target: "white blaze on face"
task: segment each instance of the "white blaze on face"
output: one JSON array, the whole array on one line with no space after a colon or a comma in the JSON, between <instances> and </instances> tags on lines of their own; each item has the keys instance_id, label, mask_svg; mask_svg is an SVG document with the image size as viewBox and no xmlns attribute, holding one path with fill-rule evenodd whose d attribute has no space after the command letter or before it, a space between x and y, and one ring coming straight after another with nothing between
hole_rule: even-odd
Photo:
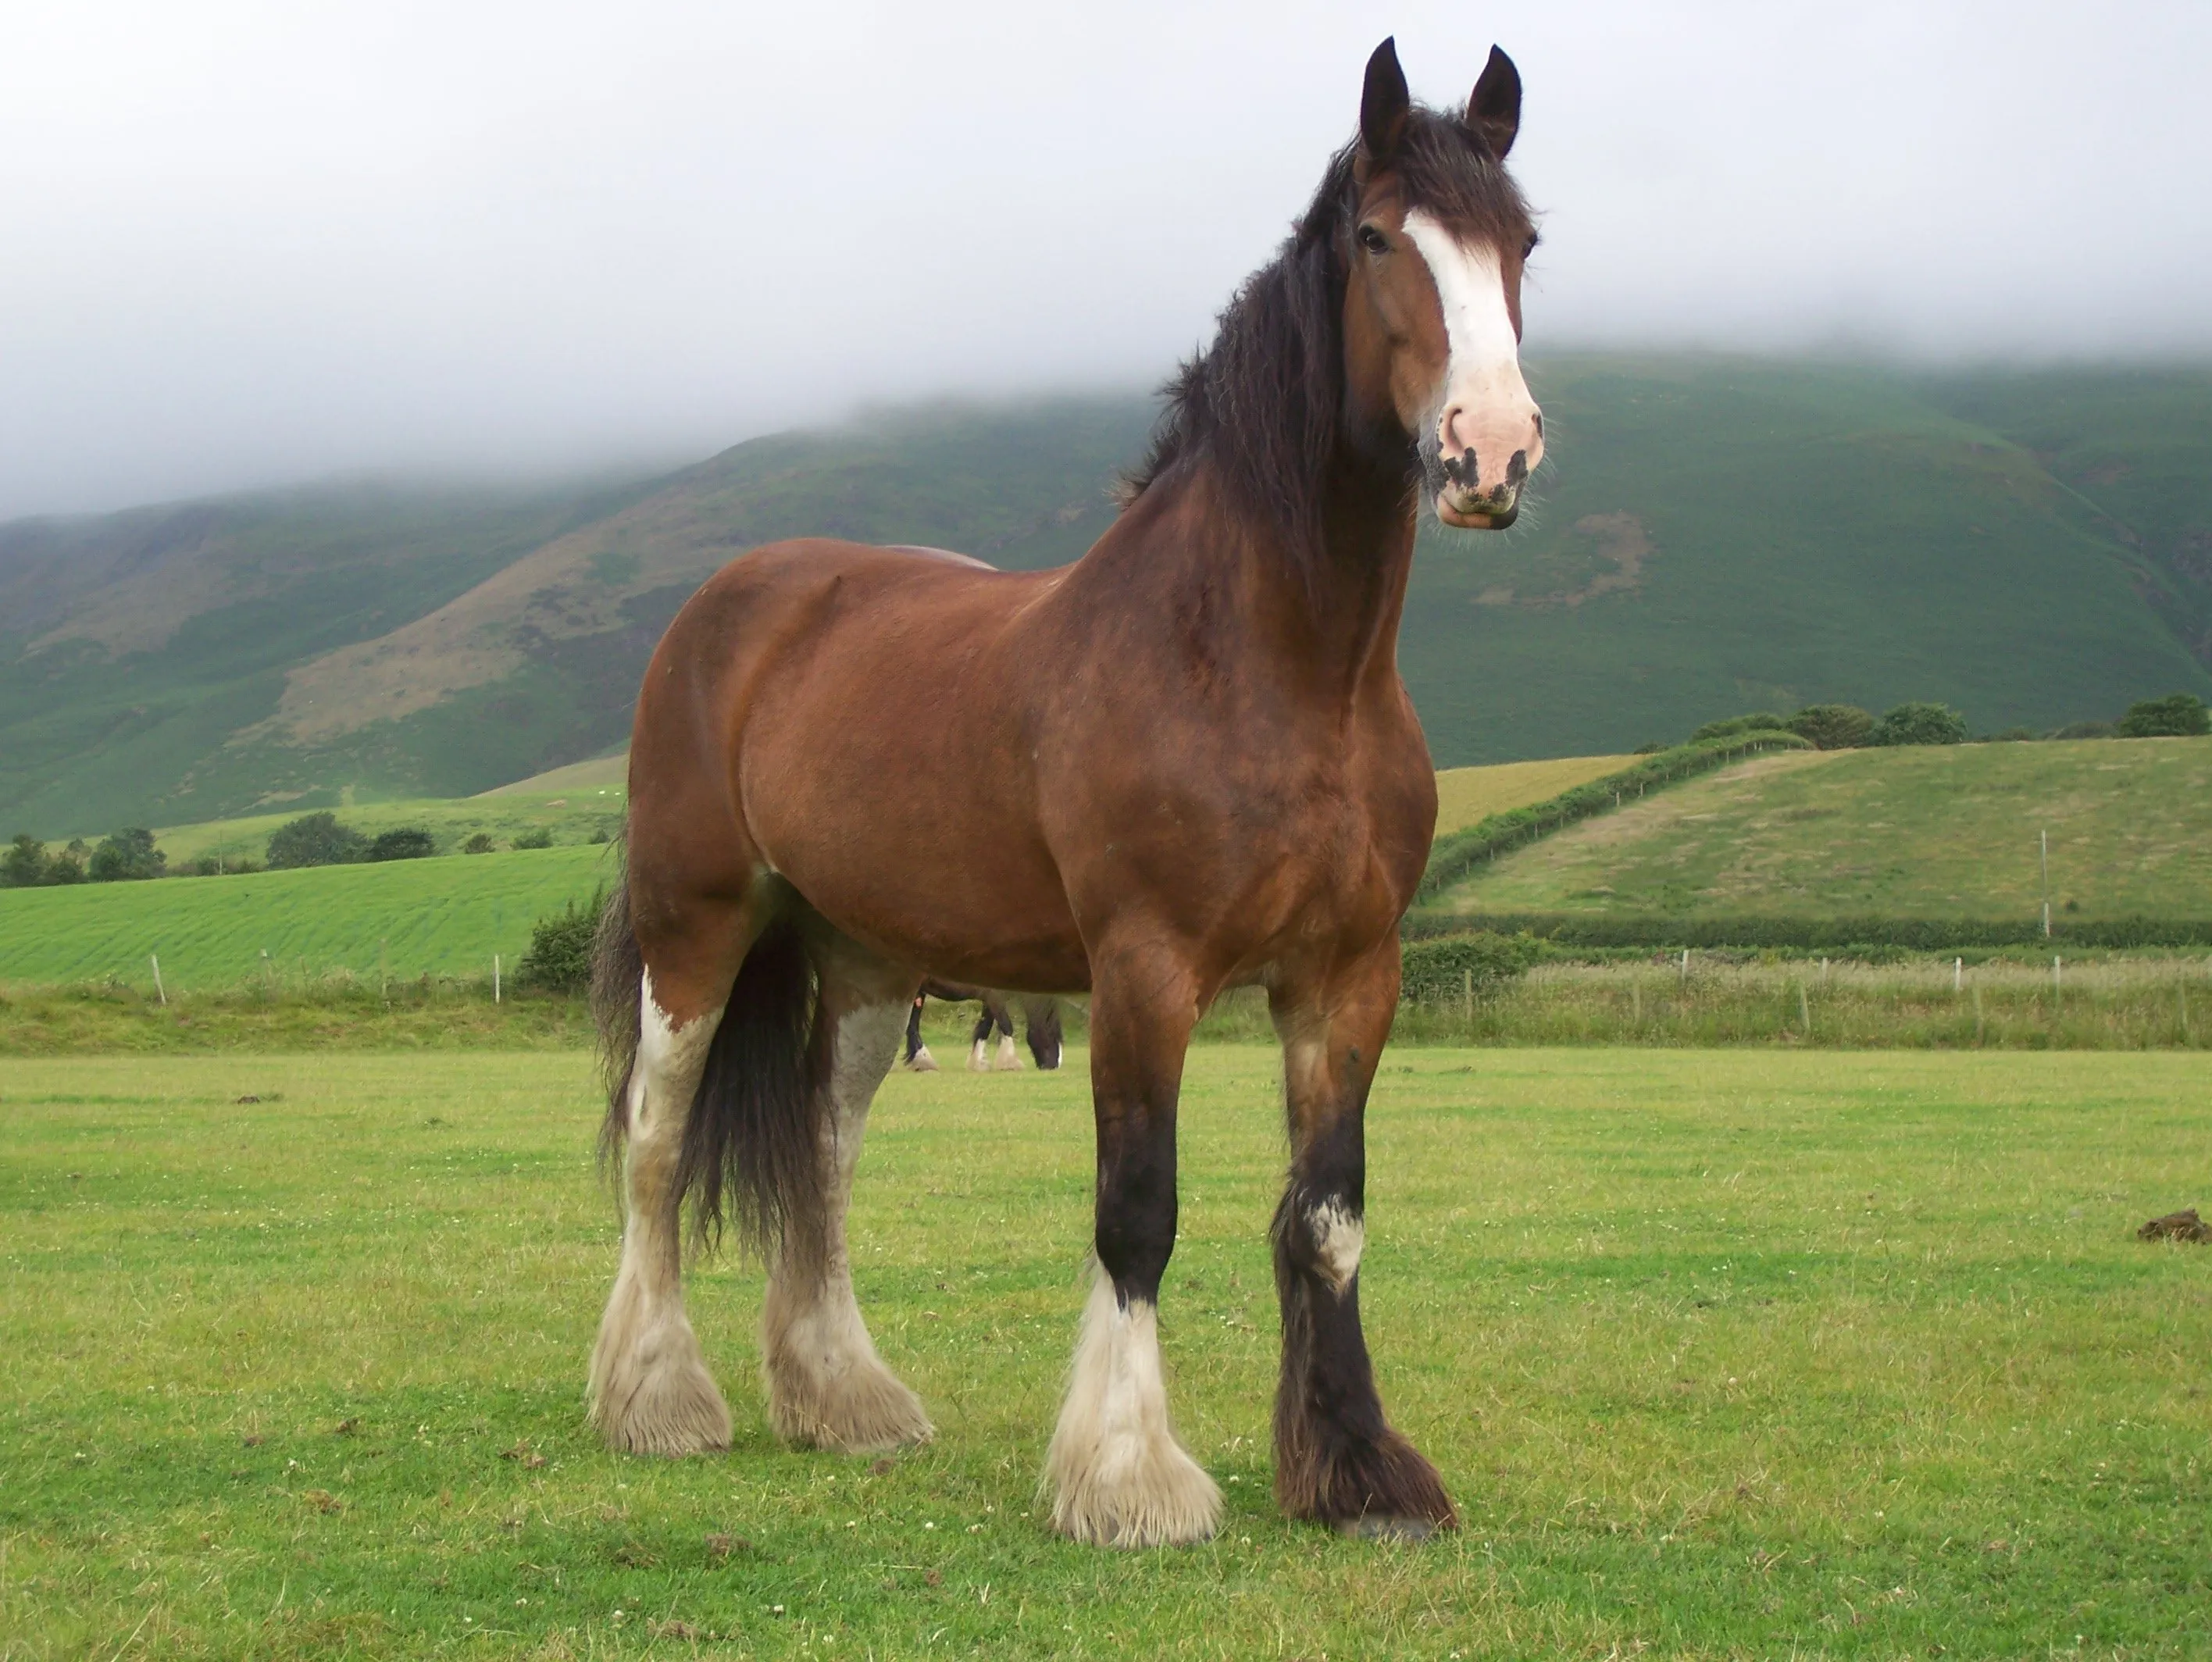
<instances>
[{"instance_id":1,"label":"white blaze on face","mask_svg":"<svg viewBox=\"0 0 2212 1662\"><path fill-rule=\"evenodd\" d=\"M1456 459L1470 448L1476 452L1480 487L1486 490L1503 482L1511 453L1522 451L1532 469L1541 452L1534 405L1518 363L1518 342L1507 304L1502 266L1494 247L1464 246L1425 210L1415 209L1405 215L1404 231L1428 265L1439 297L1450 357L1437 403L1439 438L1444 455Z\"/></svg>"}]
</instances>

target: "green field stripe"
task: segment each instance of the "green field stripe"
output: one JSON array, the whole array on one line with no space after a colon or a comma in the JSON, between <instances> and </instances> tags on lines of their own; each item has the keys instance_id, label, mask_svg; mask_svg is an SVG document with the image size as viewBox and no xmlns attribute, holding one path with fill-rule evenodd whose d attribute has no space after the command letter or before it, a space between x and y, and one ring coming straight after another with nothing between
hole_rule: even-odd
<instances>
[{"instance_id":1,"label":"green field stripe","mask_svg":"<svg viewBox=\"0 0 2212 1662\"><path fill-rule=\"evenodd\" d=\"M495 952L511 967L527 945L533 921L611 879L615 867L610 846L589 846L206 878L0 892L0 980L49 984L117 977L137 985L149 980L149 955L158 953L169 986L234 985L263 974L263 952L284 976L378 973L379 940L392 976L489 974Z\"/></svg>"}]
</instances>

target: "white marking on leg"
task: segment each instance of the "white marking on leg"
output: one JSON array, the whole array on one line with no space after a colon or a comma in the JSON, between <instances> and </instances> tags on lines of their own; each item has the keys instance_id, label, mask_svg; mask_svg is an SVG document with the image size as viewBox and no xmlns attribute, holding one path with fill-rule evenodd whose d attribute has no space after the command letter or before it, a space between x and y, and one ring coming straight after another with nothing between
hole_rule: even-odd
<instances>
[{"instance_id":1,"label":"white marking on leg","mask_svg":"<svg viewBox=\"0 0 2212 1662\"><path fill-rule=\"evenodd\" d=\"M1337 1201L1331 1200L1306 1212L1306 1222L1315 1241L1316 1256L1322 1274L1340 1298L1356 1275L1364 1249L1364 1221Z\"/></svg>"},{"instance_id":2,"label":"white marking on leg","mask_svg":"<svg viewBox=\"0 0 2212 1662\"><path fill-rule=\"evenodd\" d=\"M986 1039L979 1038L974 1041L969 1059L969 1071L988 1071L989 1068L989 1055Z\"/></svg>"},{"instance_id":3,"label":"white marking on leg","mask_svg":"<svg viewBox=\"0 0 2212 1662\"><path fill-rule=\"evenodd\" d=\"M1014 1037L1006 1034L1000 1039L994 1065L995 1071L1019 1071L1024 1066L1018 1054Z\"/></svg>"},{"instance_id":4,"label":"white marking on leg","mask_svg":"<svg viewBox=\"0 0 2212 1662\"><path fill-rule=\"evenodd\" d=\"M684 1127L720 1016L719 1009L678 1027L654 998L649 971L641 978L640 1038L627 1090L624 1160L625 1214L621 1264L594 1348L588 1386L592 1420L611 1446L635 1452L678 1455L729 1446L728 1411L709 1374L682 1304L679 1203L675 1183Z\"/></svg>"},{"instance_id":5,"label":"white marking on leg","mask_svg":"<svg viewBox=\"0 0 2212 1662\"><path fill-rule=\"evenodd\" d=\"M919 1047L908 1065L911 1071L918 1072L939 1071L939 1066L926 1045Z\"/></svg>"},{"instance_id":6,"label":"white marking on leg","mask_svg":"<svg viewBox=\"0 0 2212 1662\"><path fill-rule=\"evenodd\" d=\"M920 1401L882 1362L858 1307L852 1283L845 1224L872 1098L897 1055L906 1019L902 1006L884 1004L849 1010L839 1018L833 1035L822 1149L827 1192L826 1256L819 1277L791 1272L781 1263L771 1274L762 1313L762 1355L772 1422L779 1435L795 1444L846 1449L880 1448L927 1440L933 1433Z\"/></svg>"},{"instance_id":7,"label":"white marking on leg","mask_svg":"<svg viewBox=\"0 0 2212 1662\"><path fill-rule=\"evenodd\" d=\"M1158 1347L1155 1307L1142 1300L1121 1305L1103 1270L1096 1275L1077 1346L1070 1386L1047 1458L1047 1482L1054 1490L1053 1526L1077 1539L1102 1544L1142 1546L1194 1541L1212 1536L1218 1525L1222 1502L1218 1489L1176 1441L1170 1422Z\"/></svg>"}]
</instances>

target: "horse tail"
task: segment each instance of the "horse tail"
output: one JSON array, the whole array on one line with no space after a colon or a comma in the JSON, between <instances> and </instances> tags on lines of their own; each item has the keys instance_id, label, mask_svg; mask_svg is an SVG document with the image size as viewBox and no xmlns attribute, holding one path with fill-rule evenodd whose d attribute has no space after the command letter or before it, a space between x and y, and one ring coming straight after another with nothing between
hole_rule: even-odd
<instances>
[{"instance_id":1,"label":"horse tail","mask_svg":"<svg viewBox=\"0 0 2212 1662\"><path fill-rule=\"evenodd\" d=\"M617 837L614 851L618 868L617 881L602 902L591 951L589 1005L598 1031L600 1071L609 1097L598 1142L598 1156L603 1173L612 1162L626 1131L628 1089L639 1042L643 959L633 929L626 857L627 826Z\"/></svg>"},{"instance_id":2,"label":"horse tail","mask_svg":"<svg viewBox=\"0 0 2212 1662\"><path fill-rule=\"evenodd\" d=\"M743 961L714 1038L684 1129L677 1176L678 1193L692 1197L695 1241L706 1247L719 1243L726 1209L734 1217L743 1240L763 1257L805 1274L819 1268L825 1247L828 1202L822 1151L828 1093L814 1089L811 1057L817 1005L816 971L793 921L777 918L757 938Z\"/></svg>"},{"instance_id":3,"label":"horse tail","mask_svg":"<svg viewBox=\"0 0 2212 1662\"><path fill-rule=\"evenodd\" d=\"M816 974L793 924L778 919L757 939L739 967L684 1124L676 1180L677 1203L690 1198L695 1243L710 1247L719 1242L728 1212L748 1245L799 1269L819 1264L828 1208L819 1149L824 1095L811 1089L810 1055L816 1006ZM627 1133L629 1086L640 1041L643 956L635 936L627 867L602 906L592 951L591 998L609 1101L598 1144L603 1168L614 1162Z\"/></svg>"}]
</instances>

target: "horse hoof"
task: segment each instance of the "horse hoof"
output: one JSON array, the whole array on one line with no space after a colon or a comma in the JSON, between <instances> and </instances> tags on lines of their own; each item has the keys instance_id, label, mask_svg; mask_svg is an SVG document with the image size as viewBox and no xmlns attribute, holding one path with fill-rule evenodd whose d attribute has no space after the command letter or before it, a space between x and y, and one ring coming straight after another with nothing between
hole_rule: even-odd
<instances>
[{"instance_id":1,"label":"horse hoof","mask_svg":"<svg viewBox=\"0 0 2212 1662\"><path fill-rule=\"evenodd\" d=\"M939 1065L925 1046L906 1064L909 1071L918 1073L939 1071Z\"/></svg>"}]
</instances>

